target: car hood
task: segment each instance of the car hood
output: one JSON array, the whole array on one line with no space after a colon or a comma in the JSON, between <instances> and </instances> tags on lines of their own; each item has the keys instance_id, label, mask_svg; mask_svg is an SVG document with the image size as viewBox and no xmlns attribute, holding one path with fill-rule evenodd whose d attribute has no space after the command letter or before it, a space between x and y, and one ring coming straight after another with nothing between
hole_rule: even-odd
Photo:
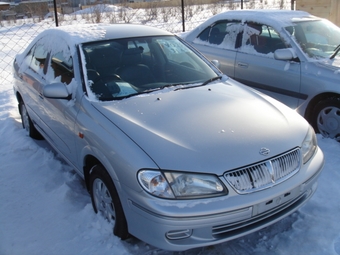
<instances>
[{"instance_id":1,"label":"car hood","mask_svg":"<svg viewBox=\"0 0 340 255\"><path fill-rule=\"evenodd\" d=\"M316 63L318 67L323 68L335 73L336 74L340 75L340 57L335 57L335 58L331 60L332 59L324 59L314 62Z\"/></svg>"},{"instance_id":2,"label":"car hood","mask_svg":"<svg viewBox=\"0 0 340 255\"><path fill-rule=\"evenodd\" d=\"M146 94L112 102L92 102L93 106L111 121L144 150L147 155L162 169L215 173L221 174L227 170L236 168L266 159L289 150L300 145L307 132L307 122L295 112L275 100L250 90L230 79L226 82L218 82L206 86L179 90L165 89L161 92ZM264 147L270 150L269 156L260 155L259 150Z\"/></svg>"}]
</instances>

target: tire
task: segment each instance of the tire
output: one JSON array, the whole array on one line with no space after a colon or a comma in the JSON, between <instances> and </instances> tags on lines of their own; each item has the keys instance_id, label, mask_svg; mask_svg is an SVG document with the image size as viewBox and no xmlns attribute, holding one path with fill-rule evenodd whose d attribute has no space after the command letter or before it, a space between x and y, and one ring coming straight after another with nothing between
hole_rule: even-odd
<instances>
[{"instance_id":1,"label":"tire","mask_svg":"<svg viewBox=\"0 0 340 255\"><path fill-rule=\"evenodd\" d=\"M129 236L127 224L123 209L116 189L110 176L104 168L100 165L95 165L90 171L89 182L90 192L93 208L96 213L100 212L108 221L114 224L113 230L113 234L119 237L123 240L128 238Z\"/></svg>"},{"instance_id":2,"label":"tire","mask_svg":"<svg viewBox=\"0 0 340 255\"><path fill-rule=\"evenodd\" d=\"M19 104L19 108L22 122L22 125L25 130L27 135L32 138L34 139L41 140L43 139L42 135L39 132L34 126L32 121L28 114L25 104L21 101Z\"/></svg>"},{"instance_id":3,"label":"tire","mask_svg":"<svg viewBox=\"0 0 340 255\"><path fill-rule=\"evenodd\" d=\"M340 143L340 98L329 98L319 102L315 107L313 113L312 125L317 133L321 133L324 137L328 137L336 140Z\"/></svg>"}]
</instances>

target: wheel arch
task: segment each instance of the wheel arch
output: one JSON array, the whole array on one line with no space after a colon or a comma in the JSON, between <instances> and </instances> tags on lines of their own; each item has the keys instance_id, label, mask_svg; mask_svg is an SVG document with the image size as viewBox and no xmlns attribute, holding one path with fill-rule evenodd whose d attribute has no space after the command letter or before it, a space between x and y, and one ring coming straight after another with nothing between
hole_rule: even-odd
<instances>
[{"instance_id":1,"label":"wheel arch","mask_svg":"<svg viewBox=\"0 0 340 255\"><path fill-rule=\"evenodd\" d=\"M120 189L118 177L117 176L108 160L104 157L105 158L101 158L90 153L88 153L88 154L84 156L83 163L83 171L86 187L89 192L90 185L89 184L89 180L90 172L93 166L97 165L101 165L110 176L117 190Z\"/></svg>"},{"instance_id":2,"label":"wheel arch","mask_svg":"<svg viewBox=\"0 0 340 255\"><path fill-rule=\"evenodd\" d=\"M22 97L20 93L21 92L16 91L16 93L15 93L17 101L19 102L23 101Z\"/></svg>"},{"instance_id":3,"label":"wheel arch","mask_svg":"<svg viewBox=\"0 0 340 255\"><path fill-rule=\"evenodd\" d=\"M90 191L90 187L89 182L90 171L94 165L100 164L102 165L100 161L95 157L92 155L86 155L84 159L84 163L83 170L86 187L88 191Z\"/></svg>"},{"instance_id":4,"label":"wheel arch","mask_svg":"<svg viewBox=\"0 0 340 255\"><path fill-rule=\"evenodd\" d=\"M23 99L20 93L21 92L16 91L15 95L18 103L18 109L20 114L21 114L20 103L23 102Z\"/></svg>"},{"instance_id":5,"label":"wheel arch","mask_svg":"<svg viewBox=\"0 0 340 255\"><path fill-rule=\"evenodd\" d=\"M311 123L313 116L313 111L317 103L321 101L325 100L329 98L340 98L340 93L328 92L326 93L319 94L312 98L309 102L304 115L305 119L310 123Z\"/></svg>"}]
</instances>

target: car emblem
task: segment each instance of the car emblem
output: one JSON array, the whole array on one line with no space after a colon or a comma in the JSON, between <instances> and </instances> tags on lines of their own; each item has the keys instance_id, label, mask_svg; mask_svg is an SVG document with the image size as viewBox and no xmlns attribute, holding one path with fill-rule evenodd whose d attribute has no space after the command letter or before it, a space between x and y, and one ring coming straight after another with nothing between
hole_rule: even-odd
<instances>
[{"instance_id":1,"label":"car emblem","mask_svg":"<svg viewBox=\"0 0 340 255\"><path fill-rule=\"evenodd\" d=\"M261 155L265 156L269 155L270 151L268 148L262 147L259 152Z\"/></svg>"}]
</instances>

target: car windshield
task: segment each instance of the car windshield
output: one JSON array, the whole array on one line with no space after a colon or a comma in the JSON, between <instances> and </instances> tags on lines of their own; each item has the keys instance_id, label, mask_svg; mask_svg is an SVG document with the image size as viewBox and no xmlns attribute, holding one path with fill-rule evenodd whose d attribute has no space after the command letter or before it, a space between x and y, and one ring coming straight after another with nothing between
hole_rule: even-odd
<instances>
[{"instance_id":1,"label":"car windshield","mask_svg":"<svg viewBox=\"0 0 340 255\"><path fill-rule=\"evenodd\" d=\"M330 22L326 20L309 20L303 21L295 22L295 26L287 27L286 26L286 30L293 35L303 51L311 58L329 58L336 53L336 49L340 42L340 28Z\"/></svg>"},{"instance_id":2,"label":"car windshield","mask_svg":"<svg viewBox=\"0 0 340 255\"><path fill-rule=\"evenodd\" d=\"M202 85L220 75L212 69L210 65L175 36L151 36L149 37L144 37L120 39L90 43L82 45L83 58L85 70L84 76L87 88L98 99L103 101L119 99L150 92L172 86L183 87Z\"/></svg>"}]
</instances>

